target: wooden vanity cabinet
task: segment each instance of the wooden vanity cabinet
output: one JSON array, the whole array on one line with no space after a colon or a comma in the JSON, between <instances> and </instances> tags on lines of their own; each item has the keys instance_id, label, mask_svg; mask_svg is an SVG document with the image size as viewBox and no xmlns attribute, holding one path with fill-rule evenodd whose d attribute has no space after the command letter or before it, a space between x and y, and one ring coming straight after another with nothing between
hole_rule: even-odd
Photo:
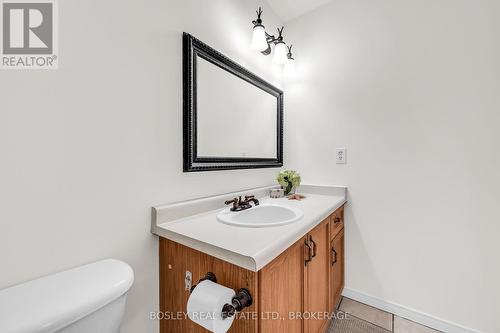
<instances>
[{"instance_id":1,"label":"wooden vanity cabinet","mask_svg":"<svg viewBox=\"0 0 500 333\"><path fill-rule=\"evenodd\" d=\"M320 333L325 332L329 324L329 316L337 307L344 285L344 251L343 208L342 206L300 240L265 267L259 273L259 311L280 313L281 320L261 320L259 326L259 332L289 332ZM298 319L297 313L302 316L302 320Z\"/></svg>"},{"instance_id":2,"label":"wooden vanity cabinet","mask_svg":"<svg viewBox=\"0 0 500 333\"><path fill-rule=\"evenodd\" d=\"M243 287L249 289L254 299L253 305L243 311L249 314L234 321L229 333L321 333L325 332L329 325L328 314L336 309L344 284L344 244L343 207L341 207L293 245L258 272L252 272L160 237L160 313L175 313L185 311L189 292L184 289L184 278L186 270L192 271L194 283L207 272L213 272L220 283L236 290ZM185 320L160 320L160 332L193 333L208 332L185 317Z\"/></svg>"}]
</instances>

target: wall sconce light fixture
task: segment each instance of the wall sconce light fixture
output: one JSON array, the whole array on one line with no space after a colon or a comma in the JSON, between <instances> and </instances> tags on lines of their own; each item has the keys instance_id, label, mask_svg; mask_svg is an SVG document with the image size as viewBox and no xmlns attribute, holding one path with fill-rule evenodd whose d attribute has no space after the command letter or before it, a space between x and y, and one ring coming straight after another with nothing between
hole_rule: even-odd
<instances>
[{"instance_id":1,"label":"wall sconce light fixture","mask_svg":"<svg viewBox=\"0 0 500 333\"><path fill-rule=\"evenodd\" d=\"M278 28L278 37L268 34L265 30L261 17L263 12L260 6L257 12L257 19L251 22L254 24L253 30L252 41L251 45L253 49L260 52L265 55L269 55L271 52L271 45L274 44L274 48L273 63L284 65L289 68L286 70L293 70L294 66L294 59L291 52L291 44L289 48L284 41L282 35L284 27Z\"/></svg>"}]
</instances>

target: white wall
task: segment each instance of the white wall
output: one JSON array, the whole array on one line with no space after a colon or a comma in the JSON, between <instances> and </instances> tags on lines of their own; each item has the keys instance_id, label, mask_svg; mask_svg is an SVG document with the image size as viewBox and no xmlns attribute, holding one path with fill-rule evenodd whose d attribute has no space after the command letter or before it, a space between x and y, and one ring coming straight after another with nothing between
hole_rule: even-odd
<instances>
[{"instance_id":1,"label":"white wall","mask_svg":"<svg viewBox=\"0 0 500 333\"><path fill-rule=\"evenodd\" d=\"M329 5L287 24L287 40L294 42L297 76L287 84L287 147L285 154L287 165L301 171L305 182L314 183L345 184L349 186L350 202L347 212L347 287L433 315L452 322L489 333L499 332L498 303L500 296L499 234L500 164L499 144L500 140L500 66L499 21L500 1L440 0L377 0L335 0ZM347 165L334 165L335 147L347 147Z\"/></svg>"},{"instance_id":2,"label":"white wall","mask_svg":"<svg viewBox=\"0 0 500 333\"><path fill-rule=\"evenodd\" d=\"M59 2L60 32L60 69L55 71L1 71L0 76L0 256L0 288L5 287L43 275L109 257L121 259L132 265L136 279L129 298L123 332L157 332L158 323L149 320L149 312L157 310L158 298L158 277L157 238L149 233L152 205L264 185L273 182L277 169L182 174L182 31L189 32L243 65L277 85L279 77L272 69L270 58L258 55L249 50L252 24L259 1L204 0L174 1L65 0ZM264 2L264 20L269 27L278 26L279 22Z\"/></svg>"}]
</instances>

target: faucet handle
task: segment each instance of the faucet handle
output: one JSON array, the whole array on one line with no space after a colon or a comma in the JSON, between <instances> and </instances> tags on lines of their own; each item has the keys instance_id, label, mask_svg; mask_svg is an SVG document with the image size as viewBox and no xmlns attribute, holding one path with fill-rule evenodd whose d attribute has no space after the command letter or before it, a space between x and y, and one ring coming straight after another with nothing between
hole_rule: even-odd
<instances>
[{"instance_id":1,"label":"faucet handle","mask_svg":"<svg viewBox=\"0 0 500 333\"><path fill-rule=\"evenodd\" d=\"M225 201L225 205L233 204L237 204L239 202L238 199L239 198L232 198L234 199ZM241 197L240 198L241 200Z\"/></svg>"},{"instance_id":2,"label":"faucet handle","mask_svg":"<svg viewBox=\"0 0 500 333\"><path fill-rule=\"evenodd\" d=\"M251 202L253 202L255 207L256 206L259 205L259 201L256 199L254 195L247 195L249 196L245 196L245 202L249 204Z\"/></svg>"},{"instance_id":3,"label":"faucet handle","mask_svg":"<svg viewBox=\"0 0 500 333\"><path fill-rule=\"evenodd\" d=\"M232 207L230 209L231 211L235 211L239 210L241 202L241 196L238 200L238 198L234 198L231 200L225 201L226 206L227 205L232 204Z\"/></svg>"}]
</instances>

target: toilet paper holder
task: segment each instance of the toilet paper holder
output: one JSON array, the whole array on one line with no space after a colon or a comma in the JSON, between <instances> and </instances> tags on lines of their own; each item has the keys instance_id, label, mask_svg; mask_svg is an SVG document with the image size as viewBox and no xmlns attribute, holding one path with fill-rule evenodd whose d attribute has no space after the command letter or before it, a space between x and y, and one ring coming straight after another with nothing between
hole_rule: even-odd
<instances>
[{"instance_id":1,"label":"toilet paper holder","mask_svg":"<svg viewBox=\"0 0 500 333\"><path fill-rule=\"evenodd\" d=\"M230 317L234 316L237 311L241 311L243 308L248 307L252 305L253 301L252 297L248 289L244 288L241 288L232 299L230 304L226 303L221 310L222 319L226 319ZM217 280L215 274L209 271L204 277L199 280L198 284L203 281L208 280L213 281L211 282L217 283ZM196 284L191 287L190 293L196 288L197 284Z\"/></svg>"}]
</instances>

